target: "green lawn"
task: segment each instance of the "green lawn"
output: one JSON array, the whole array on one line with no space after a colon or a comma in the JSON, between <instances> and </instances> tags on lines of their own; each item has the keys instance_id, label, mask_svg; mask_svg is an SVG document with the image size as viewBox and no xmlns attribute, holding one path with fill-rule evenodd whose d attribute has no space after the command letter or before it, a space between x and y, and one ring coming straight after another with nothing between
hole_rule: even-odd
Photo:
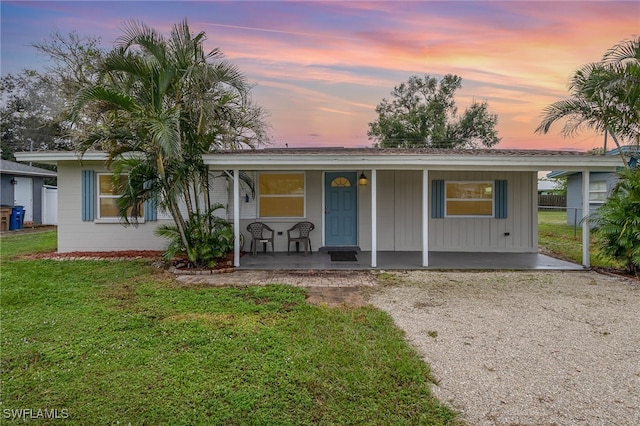
<instances>
[{"instance_id":1,"label":"green lawn","mask_svg":"<svg viewBox=\"0 0 640 426\"><path fill-rule=\"evenodd\" d=\"M277 425L297 424L457 424L455 413L430 395L430 370L407 344L387 314L371 307L331 309L306 305L304 290L279 285L225 289L178 285L171 277L141 262L19 260L15 255L55 248L55 232L2 237L0 249L1 271L1 393L3 421L11 421L7 410L55 410L70 418L57 421L66 424L136 424L229 424Z\"/></svg>"},{"instance_id":2,"label":"green lawn","mask_svg":"<svg viewBox=\"0 0 640 426\"><path fill-rule=\"evenodd\" d=\"M540 211L538 214L538 229L539 246L557 257L580 264L582 263L582 231L580 226L576 229L572 226L566 225L566 212L554 211ZM603 255L602 254L597 244L596 238L591 233L590 250L590 264L595 267L621 267L622 265L614 260Z\"/></svg>"}]
</instances>

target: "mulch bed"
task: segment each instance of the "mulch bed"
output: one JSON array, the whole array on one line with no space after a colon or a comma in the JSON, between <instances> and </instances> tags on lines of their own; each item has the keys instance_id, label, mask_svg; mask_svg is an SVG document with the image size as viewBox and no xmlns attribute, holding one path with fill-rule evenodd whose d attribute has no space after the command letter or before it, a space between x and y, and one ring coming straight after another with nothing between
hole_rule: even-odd
<instances>
[{"instance_id":1,"label":"mulch bed","mask_svg":"<svg viewBox=\"0 0 640 426\"><path fill-rule=\"evenodd\" d=\"M122 251L80 251L60 253L56 252L37 253L18 256L17 259L34 260L122 260L145 260L162 262L163 267L176 274L182 274L205 275L224 272L231 272L234 270L233 263L233 254L228 255L225 259L219 260L216 266L212 268L196 268L190 265L187 259L179 257L167 263L162 259L163 251L149 250L124 250Z\"/></svg>"},{"instance_id":2,"label":"mulch bed","mask_svg":"<svg viewBox=\"0 0 640 426\"><path fill-rule=\"evenodd\" d=\"M41 259L64 260L81 260L85 259L90 260L115 260L140 259L161 260L163 251L147 250L127 250L125 251L80 251L60 253L56 252L50 252L22 255L17 258L20 259Z\"/></svg>"}]
</instances>

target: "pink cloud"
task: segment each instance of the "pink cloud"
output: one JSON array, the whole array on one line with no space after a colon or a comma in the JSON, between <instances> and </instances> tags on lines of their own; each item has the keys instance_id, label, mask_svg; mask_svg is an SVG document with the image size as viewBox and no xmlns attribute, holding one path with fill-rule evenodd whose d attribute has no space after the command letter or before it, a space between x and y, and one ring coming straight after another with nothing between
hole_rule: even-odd
<instances>
[{"instance_id":1,"label":"pink cloud","mask_svg":"<svg viewBox=\"0 0 640 426\"><path fill-rule=\"evenodd\" d=\"M164 32L183 17L187 17L193 31L206 30L208 37L206 48L220 47L229 60L241 67L251 81L257 82L256 100L270 110L274 136L291 144L306 143L337 145L370 143L366 139L367 123L375 119L375 106L398 84L413 74L441 75L452 72L463 77L463 86L457 101L461 109L474 100L488 100L492 111L499 114L499 128L505 147L548 146L573 146L587 149L601 141L587 133L583 139L563 140L553 128L551 135L533 135L543 107L567 95L568 76L582 64L597 60L613 44L639 31L640 2L430 2L168 2L164 3L150 2L18 2L35 15L38 11L53 18L42 18L34 25L40 28L76 29L83 34L97 34L109 45L119 34L124 19L139 19Z\"/></svg>"}]
</instances>

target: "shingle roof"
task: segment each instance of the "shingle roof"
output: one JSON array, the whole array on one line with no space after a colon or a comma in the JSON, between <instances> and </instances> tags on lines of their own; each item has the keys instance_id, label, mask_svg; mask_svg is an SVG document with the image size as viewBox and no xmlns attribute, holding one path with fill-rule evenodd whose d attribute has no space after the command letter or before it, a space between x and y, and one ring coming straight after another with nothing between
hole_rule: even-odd
<instances>
[{"instance_id":1,"label":"shingle roof","mask_svg":"<svg viewBox=\"0 0 640 426\"><path fill-rule=\"evenodd\" d=\"M0 160L0 173L5 174L19 175L28 176L35 176L54 177L58 176L56 172L32 166L14 162L7 160Z\"/></svg>"},{"instance_id":2,"label":"shingle roof","mask_svg":"<svg viewBox=\"0 0 640 426\"><path fill-rule=\"evenodd\" d=\"M525 150L521 149L449 149L427 148L353 148L331 147L315 147L311 148L270 148L250 150L219 151L214 153L221 155L245 155L249 154L258 155L341 155L350 156L348 155L396 156L409 155L448 156L454 155L467 156L571 156L594 157L601 155L584 152L574 151Z\"/></svg>"},{"instance_id":3,"label":"shingle roof","mask_svg":"<svg viewBox=\"0 0 640 426\"><path fill-rule=\"evenodd\" d=\"M220 170L238 168L248 170L335 170L358 169L397 170L501 170L508 171L575 170L614 171L621 161L613 156L574 151L525 150L509 149L448 149L364 148L315 147L313 148L270 148L253 150L221 151L203 154L204 163L214 169ZM34 161L52 164L70 161L106 161L107 153L88 151L81 159L77 153L68 151L24 153L16 153L21 161Z\"/></svg>"}]
</instances>

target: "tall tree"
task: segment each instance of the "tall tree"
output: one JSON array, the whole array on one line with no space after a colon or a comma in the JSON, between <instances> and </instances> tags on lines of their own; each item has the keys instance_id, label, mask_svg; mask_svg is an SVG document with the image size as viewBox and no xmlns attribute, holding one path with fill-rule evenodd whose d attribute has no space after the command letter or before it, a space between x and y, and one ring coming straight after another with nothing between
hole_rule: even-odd
<instances>
[{"instance_id":1,"label":"tall tree","mask_svg":"<svg viewBox=\"0 0 640 426\"><path fill-rule=\"evenodd\" d=\"M411 76L408 81L396 86L391 93L392 100L385 99L375 108L379 119L369 124L368 136L380 147L422 147L445 148L467 148L492 147L500 141L495 128L497 124L497 115L490 113L487 102L473 102L459 117L454 97L456 90L460 88L462 79L455 75L447 74L440 81L426 74L423 78L416 76Z\"/></svg>"},{"instance_id":2,"label":"tall tree","mask_svg":"<svg viewBox=\"0 0 640 426\"><path fill-rule=\"evenodd\" d=\"M587 64L576 71L571 78L568 98L556 102L546 107L543 112L543 119L535 132L546 134L554 123L561 120L566 120L561 132L565 136L571 136L586 128L611 135L620 152L626 167L620 144L639 142L640 132L640 36L636 38L620 42L607 51L600 62Z\"/></svg>"},{"instance_id":3,"label":"tall tree","mask_svg":"<svg viewBox=\"0 0 640 426\"><path fill-rule=\"evenodd\" d=\"M97 83L100 77L100 64L106 52L101 46L101 39L94 36L81 36L76 30L66 34L54 30L48 38L42 41L32 43L32 47L47 58L46 74L51 78L56 80L66 98L71 99L81 89L87 85Z\"/></svg>"},{"instance_id":4,"label":"tall tree","mask_svg":"<svg viewBox=\"0 0 640 426\"><path fill-rule=\"evenodd\" d=\"M75 31L65 35L57 31L51 34L46 40L31 45L48 60L45 71L25 70L17 74L9 74L2 77L0 85L2 100L0 107L2 135L2 155L4 159L13 159L13 152L35 150L69 150L74 148L70 134L73 129L66 113L71 100L83 86L97 82L100 77L98 68L104 54L98 38L81 36ZM93 121L87 117L82 123Z\"/></svg>"},{"instance_id":5,"label":"tall tree","mask_svg":"<svg viewBox=\"0 0 640 426\"><path fill-rule=\"evenodd\" d=\"M2 96L2 102L0 106L0 127L3 159L14 160L13 153L19 151L50 150L68 150L74 148L65 135L66 128L64 118L65 99L56 81L49 76L30 70L25 70L18 74L8 74L0 79L0 92Z\"/></svg>"},{"instance_id":6,"label":"tall tree","mask_svg":"<svg viewBox=\"0 0 640 426\"><path fill-rule=\"evenodd\" d=\"M128 222L130 211L138 212L145 200L154 199L175 218L175 232L193 264L201 265L211 262L203 247L206 243L193 237L210 235L216 223L211 212L215 207L209 198L209 171L202 158L202 154L220 149L257 145L267 138L263 111L253 103L250 97L250 85L238 69L223 58L219 50L204 52L205 32L193 36L186 21L176 24L167 38L145 24L133 21L126 24L123 35L116 40L116 48L107 55L102 65L103 80L80 91L75 102L73 117L77 122L80 113L87 108L96 108L101 114L82 138L81 150L98 147L107 151L115 172L128 178L117 180L123 183L123 195L118 202L121 217ZM187 216L182 216L181 205L186 206Z\"/></svg>"}]
</instances>

